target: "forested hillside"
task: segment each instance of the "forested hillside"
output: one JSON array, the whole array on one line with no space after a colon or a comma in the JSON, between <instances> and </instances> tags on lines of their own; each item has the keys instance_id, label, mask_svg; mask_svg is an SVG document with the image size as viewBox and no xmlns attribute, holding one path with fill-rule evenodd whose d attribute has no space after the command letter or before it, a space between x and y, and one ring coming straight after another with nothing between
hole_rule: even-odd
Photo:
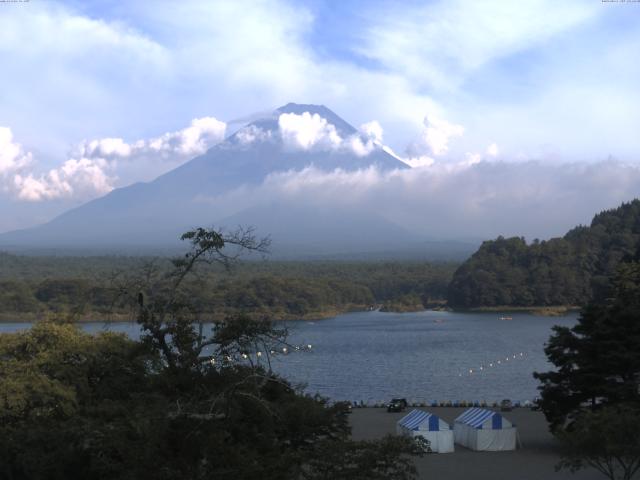
<instances>
[{"instance_id":1,"label":"forested hillside","mask_svg":"<svg viewBox=\"0 0 640 480\"><path fill-rule=\"evenodd\" d=\"M376 307L394 311L419 310L432 303L444 301L449 283L458 264L413 262L286 262L258 261L241 263L230 273L214 267L203 268L198 278L187 286L191 295L203 308L203 314L208 318L217 318L240 313L277 319L324 317L351 310L360 310ZM130 306L120 302L117 297L127 279L149 268L159 273L169 268L170 262L167 258L116 257L27 257L0 253L0 320L36 319L56 315L70 316L76 320L123 318L130 314Z\"/></svg>"},{"instance_id":2,"label":"forested hillside","mask_svg":"<svg viewBox=\"0 0 640 480\"><path fill-rule=\"evenodd\" d=\"M561 238L554 238L547 241L534 240L531 244L527 244L524 238L502 238L484 242L476 253L456 271L448 291L448 304L455 307L530 306L570 305L585 305L591 298L603 295L608 279L622 258L635 256L640 246L640 200L636 199L615 209L599 213L593 219L590 226L578 226Z\"/></svg>"}]
</instances>

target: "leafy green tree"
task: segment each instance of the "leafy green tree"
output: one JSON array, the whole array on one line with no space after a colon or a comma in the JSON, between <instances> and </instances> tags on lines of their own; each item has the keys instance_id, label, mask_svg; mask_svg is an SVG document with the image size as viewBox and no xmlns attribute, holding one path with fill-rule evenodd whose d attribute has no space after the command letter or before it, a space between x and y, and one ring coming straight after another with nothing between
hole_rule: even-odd
<instances>
[{"instance_id":1,"label":"leafy green tree","mask_svg":"<svg viewBox=\"0 0 640 480\"><path fill-rule=\"evenodd\" d=\"M78 478L142 480L231 478L236 479L288 479L321 478L329 453L334 460L332 479L388 478L402 480L415 479L416 469L406 457L416 451L407 441L352 442L344 404L331 404L324 398L307 395L270 370L270 356L277 351L296 350L287 340L287 332L266 321L244 317L227 319L206 329L201 317L207 306L189 295L198 279L196 267L216 263L229 268L244 250L263 252L268 242L256 239L250 231L243 230L227 235L211 230L197 229L182 236L192 246L185 256L175 259L171 271L148 265L142 276L124 277L119 289L126 303L134 306L143 333L140 343L115 334L87 335L71 325L39 324L27 332L0 335L0 480L52 480Z\"/></svg>"},{"instance_id":2,"label":"leafy green tree","mask_svg":"<svg viewBox=\"0 0 640 480\"><path fill-rule=\"evenodd\" d=\"M96 459L89 453L106 438L113 438L120 418L129 418L131 407L135 406L132 395L144 391L148 382L147 372L154 359L138 345L122 335L104 333L94 336L83 333L73 326L50 323L38 323L30 331L0 335L0 441L0 479L80 478L94 471Z\"/></svg>"},{"instance_id":3,"label":"leafy green tree","mask_svg":"<svg viewBox=\"0 0 640 480\"><path fill-rule=\"evenodd\" d=\"M574 472L589 466L594 468L612 480L631 480L640 468L640 409L638 405L631 406L620 405L606 407L596 411L583 413L573 424L570 429L565 430L558 435L564 447L562 459L557 469L567 469Z\"/></svg>"}]
</instances>

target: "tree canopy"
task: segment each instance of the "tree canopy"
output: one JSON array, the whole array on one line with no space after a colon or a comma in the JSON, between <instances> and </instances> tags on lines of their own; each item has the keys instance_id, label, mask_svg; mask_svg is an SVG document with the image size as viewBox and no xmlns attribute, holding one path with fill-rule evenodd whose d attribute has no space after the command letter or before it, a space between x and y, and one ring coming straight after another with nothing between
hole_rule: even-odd
<instances>
[{"instance_id":1,"label":"tree canopy","mask_svg":"<svg viewBox=\"0 0 640 480\"><path fill-rule=\"evenodd\" d=\"M241 250L261 250L265 244L246 231L230 236L200 229L184 236L192 247L185 256L175 259L172 271L147 271L148 275L136 279L126 278L120 288L124 301L133 306L144 334L139 343L110 332L92 336L72 325L49 322L37 323L31 330L0 336L0 479L49 480L79 478L114 479L208 479L215 478L252 479L413 479L417 473L409 455L420 452L409 439L389 438L372 442L351 441L346 405L308 394L272 372L269 356L288 345L286 331L266 321L234 316L205 329L198 316L203 306L192 299L186 286L200 264L217 263L227 267L236 259L236 253L227 253L229 245Z\"/></svg>"},{"instance_id":2,"label":"tree canopy","mask_svg":"<svg viewBox=\"0 0 640 480\"><path fill-rule=\"evenodd\" d=\"M602 298L591 302L584 308L577 324L572 328L556 327L545 349L547 356L556 369L548 372L533 374L540 382L541 399L540 404L553 432L561 441L564 447L563 458L558 467L575 471L588 465L598 470L612 480L619 479L630 480L640 467L640 263L637 259L621 263Z\"/></svg>"},{"instance_id":3,"label":"tree canopy","mask_svg":"<svg viewBox=\"0 0 640 480\"><path fill-rule=\"evenodd\" d=\"M611 284L608 298L601 301L594 301L584 308L577 324L572 328L556 326L544 352L557 370L534 374L541 382L542 408L553 429L562 427L586 409L601 405L630 402L640 404L640 262L634 261L621 264Z\"/></svg>"},{"instance_id":4,"label":"tree canopy","mask_svg":"<svg viewBox=\"0 0 640 480\"><path fill-rule=\"evenodd\" d=\"M484 242L476 253L455 272L448 291L449 304L459 307L500 306L541 306L560 305L583 306L593 298L601 298L606 288L608 279L622 260L634 255L640 245L640 200L636 199L617 208L597 214L593 219L590 226L579 226L571 230L563 237L527 244L524 238L509 238L499 237L495 240Z\"/></svg>"}]
</instances>

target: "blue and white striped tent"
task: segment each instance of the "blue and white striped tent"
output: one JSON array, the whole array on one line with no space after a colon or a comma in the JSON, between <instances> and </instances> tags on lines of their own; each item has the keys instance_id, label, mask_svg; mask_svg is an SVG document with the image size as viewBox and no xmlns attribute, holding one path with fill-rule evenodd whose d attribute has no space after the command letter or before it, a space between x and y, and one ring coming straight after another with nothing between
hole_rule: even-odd
<instances>
[{"instance_id":1,"label":"blue and white striped tent","mask_svg":"<svg viewBox=\"0 0 640 480\"><path fill-rule=\"evenodd\" d=\"M413 410L397 422L396 430L399 435L407 435L412 437L421 436L430 442L432 452L443 453L453 452L454 448L453 441L453 433L449 424L430 412L419 410Z\"/></svg>"},{"instance_id":2,"label":"blue and white striped tent","mask_svg":"<svg viewBox=\"0 0 640 480\"><path fill-rule=\"evenodd\" d=\"M454 420L454 432L455 442L466 447L474 450L491 451L514 450L516 446L516 440L517 432L515 426L498 412L480 408L471 408L463 413Z\"/></svg>"}]
</instances>

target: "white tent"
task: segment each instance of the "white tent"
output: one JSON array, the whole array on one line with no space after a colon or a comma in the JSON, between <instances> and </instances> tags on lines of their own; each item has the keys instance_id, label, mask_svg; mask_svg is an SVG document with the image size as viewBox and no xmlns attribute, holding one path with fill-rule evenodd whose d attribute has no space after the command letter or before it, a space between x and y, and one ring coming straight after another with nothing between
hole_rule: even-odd
<instances>
[{"instance_id":1,"label":"white tent","mask_svg":"<svg viewBox=\"0 0 640 480\"><path fill-rule=\"evenodd\" d=\"M515 426L509 421L503 417L500 413L480 408L471 408L455 419L454 424L454 432L455 442L470 449L480 451L496 451L515 450L516 446L516 438L517 432Z\"/></svg>"},{"instance_id":2,"label":"white tent","mask_svg":"<svg viewBox=\"0 0 640 480\"><path fill-rule=\"evenodd\" d=\"M448 453L454 451L453 433L449 424L431 413L419 410L412 410L410 413L398 421L396 426L396 430L399 435L405 435L413 437L421 436L430 442L430 447L433 452L440 453Z\"/></svg>"}]
</instances>

